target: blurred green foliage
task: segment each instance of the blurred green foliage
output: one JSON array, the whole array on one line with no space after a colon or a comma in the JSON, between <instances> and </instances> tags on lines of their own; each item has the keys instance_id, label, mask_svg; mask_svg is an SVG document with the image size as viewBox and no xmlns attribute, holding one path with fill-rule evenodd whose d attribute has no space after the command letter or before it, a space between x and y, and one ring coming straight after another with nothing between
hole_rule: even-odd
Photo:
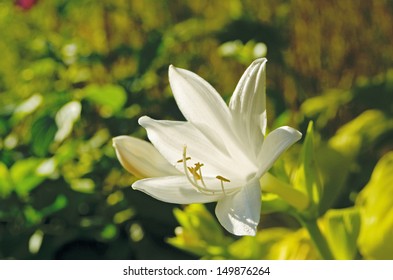
<instances>
[{"instance_id":1,"label":"blurred green foliage","mask_svg":"<svg viewBox=\"0 0 393 280\"><path fill-rule=\"evenodd\" d=\"M336 258L393 258L392 249L381 244L392 244L392 201L381 190L387 191L392 184L384 180L391 177L391 153L393 146L393 6L392 1L290 1L282 0L250 1L246 0L216 1L41 0L24 7L11 0L0 2L0 164L0 258L35 259L169 259L177 258L240 259L314 259L319 257L307 233L288 213L294 209L270 194L263 195L261 230L256 237L235 238L226 234L211 214L210 206L192 205L186 207L162 203L129 188L135 178L122 169L111 146L111 138L123 134L145 137L145 132L137 125L137 119L145 114L162 119L182 119L168 87L167 70L169 64L189 69L199 74L214 85L227 100L245 68L256 57L266 55L269 61L267 71L268 119L270 128L285 124L297 127L305 134L310 120L315 124L303 142L290 149L273 168L272 172L283 181L308 194L312 201L308 213L317 217L328 242L342 244L333 253ZM378 233L378 243L373 242L368 229ZM280 208L279 214L268 211ZM345 238L339 239L336 230Z\"/></svg>"},{"instance_id":2,"label":"blurred green foliage","mask_svg":"<svg viewBox=\"0 0 393 280\"><path fill-rule=\"evenodd\" d=\"M366 257L372 259L393 259L393 247L391 242L393 234L393 184L393 152L389 152L379 161L373 172L370 180L357 198L356 205L361 209L362 227L358 241L360 252Z\"/></svg>"}]
</instances>

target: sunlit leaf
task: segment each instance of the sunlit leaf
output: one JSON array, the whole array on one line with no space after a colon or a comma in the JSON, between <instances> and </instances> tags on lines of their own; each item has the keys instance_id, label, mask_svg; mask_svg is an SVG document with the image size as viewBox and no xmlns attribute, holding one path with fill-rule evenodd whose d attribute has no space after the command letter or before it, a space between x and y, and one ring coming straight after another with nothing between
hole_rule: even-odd
<instances>
[{"instance_id":1,"label":"sunlit leaf","mask_svg":"<svg viewBox=\"0 0 393 280\"><path fill-rule=\"evenodd\" d=\"M57 195L53 203L47 206L40 210L40 212L43 216L47 216L52 214L64 208L68 205L68 200L66 196L61 194Z\"/></svg>"},{"instance_id":2,"label":"sunlit leaf","mask_svg":"<svg viewBox=\"0 0 393 280\"><path fill-rule=\"evenodd\" d=\"M133 223L130 227L129 231L131 240L135 241L133 242L138 242L142 240L144 236L144 232L142 227L137 223Z\"/></svg>"},{"instance_id":3,"label":"sunlit leaf","mask_svg":"<svg viewBox=\"0 0 393 280\"><path fill-rule=\"evenodd\" d=\"M317 160L323 186L323 191L319 205L320 214L322 214L327 210L332 207L339 197L341 193L345 190L348 177L352 167L351 164L351 159L337 151L331 147L325 144L319 146L316 150L317 156Z\"/></svg>"},{"instance_id":4,"label":"sunlit leaf","mask_svg":"<svg viewBox=\"0 0 393 280\"><path fill-rule=\"evenodd\" d=\"M71 180L70 185L72 189L78 192L85 193L93 193L95 188L95 184L94 181L88 178L78 178L80 179L75 179Z\"/></svg>"},{"instance_id":5,"label":"sunlit leaf","mask_svg":"<svg viewBox=\"0 0 393 280\"><path fill-rule=\"evenodd\" d=\"M44 235L44 233L40 230L36 230L30 238L28 248L29 246L29 252L32 254L37 254L41 247Z\"/></svg>"},{"instance_id":6,"label":"sunlit leaf","mask_svg":"<svg viewBox=\"0 0 393 280\"><path fill-rule=\"evenodd\" d=\"M356 157L363 149L370 149L374 144L375 146L377 140L387 133L393 131L393 119L382 112L377 110L368 110L340 128L334 136L329 141L329 145L333 148L352 159Z\"/></svg>"},{"instance_id":7,"label":"sunlit leaf","mask_svg":"<svg viewBox=\"0 0 393 280\"><path fill-rule=\"evenodd\" d=\"M305 116L312 119L316 119L316 125L320 128L324 127L327 123L329 121L335 117L339 108L350 101L353 97L352 93L348 91L334 90L329 90L323 94L305 100L301 107L301 109Z\"/></svg>"},{"instance_id":8,"label":"sunlit leaf","mask_svg":"<svg viewBox=\"0 0 393 280\"><path fill-rule=\"evenodd\" d=\"M241 238L237 240L228 246L228 251L230 255L229 259L243 259L247 260L254 259L268 259L272 253L271 251L274 244L278 242L287 236L292 234L292 230L284 228L267 228L258 232L255 237L247 236Z\"/></svg>"},{"instance_id":9,"label":"sunlit leaf","mask_svg":"<svg viewBox=\"0 0 393 280\"><path fill-rule=\"evenodd\" d=\"M279 240L272 245L268 255L266 259L281 260L315 260L320 258L308 235L305 229L301 229L296 231L287 233Z\"/></svg>"},{"instance_id":10,"label":"sunlit leaf","mask_svg":"<svg viewBox=\"0 0 393 280\"><path fill-rule=\"evenodd\" d=\"M393 172L393 152L389 152L380 159L372 174L371 179L359 195L356 201L356 206L360 209L362 225L358 242L359 249L362 255L368 259L393 259Z\"/></svg>"},{"instance_id":11,"label":"sunlit leaf","mask_svg":"<svg viewBox=\"0 0 393 280\"><path fill-rule=\"evenodd\" d=\"M114 85L107 85L101 86L95 85L91 85L84 89L85 94L85 98L90 101L99 106L101 115L104 117L109 117L116 113L122 109L127 99L127 95L125 91L122 87Z\"/></svg>"},{"instance_id":12,"label":"sunlit leaf","mask_svg":"<svg viewBox=\"0 0 393 280\"><path fill-rule=\"evenodd\" d=\"M47 176L49 177L55 173L57 164L54 158L50 158L43 161L38 165L36 170L36 174L40 176Z\"/></svg>"},{"instance_id":13,"label":"sunlit leaf","mask_svg":"<svg viewBox=\"0 0 393 280\"><path fill-rule=\"evenodd\" d=\"M113 222L116 224L120 224L125 222L125 221L129 220L135 215L135 211L133 209L129 208L127 209L126 209L116 213L113 218Z\"/></svg>"},{"instance_id":14,"label":"sunlit leaf","mask_svg":"<svg viewBox=\"0 0 393 280\"><path fill-rule=\"evenodd\" d=\"M40 184L45 180L46 176L40 175L37 172L37 167L42 163L42 159L31 158L19 160L10 168L10 173L12 181L14 185L15 192L20 196L26 196L29 192Z\"/></svg>"},{"instance_id":15,"label":"sunlit leaf","mask_svg":"<svg viewBox=\"0 0 393 280\"><path fill-rule=\"evenodd\" d=\"M265 57L267 53L267 47L264 43L260 42L255 42L253 39L244 44L239 40L229 41L222 44L218 49L219 54L224 57L231 57L244 64L247 65L251 62L257 58L261 57Z\"/></svg>"},{"instance_id":16,"label":"sunlit leaf","mask_svg":"<svg viewBox=\"0 0 393 280\"><path fill-rule=\"evenodd\" d=\"M15 123L22 119L36 110L41 104L43 100L43 99L42 95L36 94L34 94L29 98L21 103L18 107L15 108L12 118L12 122Z\"/></svg>"},{"instance_id":17,"label":"sunlit leaf","mask_svg":"<svg viewBox=\"0 0 393 280\"><path fill-rule=\"evenodd\" d=\"M35 225L41 222L43 215L37 210L32 207L32 206L29 205L25 207L24 211L24 215L28 225Z\"/></svg>"},{"instance_id":18,"label":"sunlit leaf","mask_svg":"<svg viewBox=\"0 0 393 280\"><path fill-rule=\"evenodd\" d=\"M168 243L176 247L193 253L200 256L221 256L226 255L226 247L229 243L231 239L224 236L222 229L216 220L204 206L200 204L192 204L183 209L185 210L175 209L174 212L175 216L181 226L175 229L176 237L168 239Z\"/></svg>"},{"instance_id":19,"label":"sunlit leaf","mask_svg":"<svg viewBox=\"0 0 393 280\"><path fill-rule=\"evenodd\" d=\"M82 107L79 101L71 101L63 106L57 113L55 119L58 129L54 137L55 141L60 142L64 140L71 132L73 128L74 124L80 117Z\"/></svg>"},{"instance_id":20,"label":"sunlit leaf","mask_svg":"<svg viewBox=\"0 0 393 280\"><path fill-rule=\"evenodd\" d=\"M320 222L321 224L328 243L331 249L335 259L344 260L350 260L355 258L357 253L357 241L360 229L360 217L359 210L355 208L347 208L345 209L332 209L328 211Z\"/></svg>"},{"instance_id":21,"label":"sunlit leaf","mask_svg":"<svg viewBox=\"0 0 393 280\"><path fill-rule=\"evenodd\" d=\"M309 198L312 202L312 207L316 209L310 211L315 212L320 200L322 191L322 184L320 176L320 172L317 165L314 145L313 124L314 123L310 122L308 127L306 136L304 141L299 159L299 165L297 169L293 180L293 184L295 188L307 194Z\"/></svg>"},{"instance_id":22,"label":"sunlit leaf","mask_svg":"<svg viewBox=\"0 0 393 280\"><path fill-rule=\"evenodd\" d=\"M4 163L0 162L0 196L1 198L5 198L8 196L9 196L13 189L12 183L8 168L7 167Z\"/></svg>"},{"instance_id":23,"label":"sunlit leaf","mask_svg":"<svg viewBox=\"0 0 393 280\"><path fill-rule=\"evenodd\" d=\"M114 238L117 234L117 230L116 226L112 224L107 224L101 232L101 237L106 240L109 240Z\"/></svg>"}]
</instances>

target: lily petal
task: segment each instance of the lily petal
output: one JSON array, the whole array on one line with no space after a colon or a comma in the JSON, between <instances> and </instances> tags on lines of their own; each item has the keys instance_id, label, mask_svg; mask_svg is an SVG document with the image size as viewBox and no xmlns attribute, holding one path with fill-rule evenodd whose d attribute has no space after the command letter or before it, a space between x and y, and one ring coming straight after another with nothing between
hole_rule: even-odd
<instances>
[{"instance_id":1,"label":"lily petal","mask_svg":"<svg viewBox=\"0 0 393 280\"><path fill-rule=\"evenodd\" d=\"M238 129L243 130L243 142L245 141L252 150L252 154L257 155L261 149L266 129L266 96L265 92L266 82L266 64L267 60L264 57L256 60L250 65L242 76L231 98L229 105L234 121Z\"/></svg>"},{"instance_id":2,"label":"lily petal","mask_svg":"<svg viewBox=\"0 0 393 280\"><path fill-rule=\"evenodd\" d=\"M255 235L260 218L261 200L261 191L258 179L253 179L238 192L233 195L224 197L224 198L218 201L215 211L217 217L222 226L228 231L236 235Z\"/></svg>"},{"instance_id":3,"label":"lily petal","mask_svg":"<svg viewBox=\"0 0 393 280\"><path fill-rule=\"evenodd\" d=\"M210 141L215 144L218 149L226 148L229 152L233 146L237 146L232 143L236 137L232 130L232 117L229 108L216 90L205 80L193 72L172 66L169 67L169 81L176 101L178 106L185 118L203 132ZM227 141L222 141L223 137Z\"/></svg>"},{"instance_id":4,"label":"lily petal","mask_svg":"<svg viewBox=\"0 0 393 280\"><path fill-rule=\"evenodd\" d=\"M205 170L204 174L213 176L220 175L225 177L231 174L236 174L237 171L242 171L246 170L247 166L235 167L236 161L230 160L226 154L224 154L213 145L211 143L193 124L188 122L155 120L145 116L139 119L139 124L147 130L148 138L164 157L171 163L177 166L179 170L184 170L182 164L177 164L178 161L182 159L183 151L185 144L187 147L187 156L191 157L191 162L195 163L199 162L206 165L202 168ZM249 168L248 172L252 171L257 172L253 168Z\"/></svg>"},{"instance_id":5,"label":"lily petal","mask_svg":"<svg viewBox=\"0 0 393 280\"><path fill-rule=\"evenodd\" d=\"M227 105L217 91L205 80L196 74L190 71L172 66L169 67L169 79L172 90L178 106L186 119L191 122L196 123L212 123L213 126L220 127L224 124L225 125L229 124L230 113Z\"/></svg>"},{"instance_id":6,"label":"lily petal","mask_svg":"<svg viewBox=\"0 0 393 280\"><path fill-rule=\"evenodd\" d=\"M276 129L269 133L265 139L261 150L258 156L259 169L257 177L260 177L271 168L271 167L281 154L297 141L301 139L302 134L297 130L287 126L283 126Z\"/></svg>"},{"instance_id":7,"label":"lily petal","mask_svg":"<svg viewBox=\"0 0 393 280\"><path fill-rule=\"evenodd\" d=\"M182 204L199 203L206 203L216 201L222 197L222 194L215 195L211 194L207 195L199 192L194 188L192 186L185 176L166 176L168 177L151 178L140 180L135 182L132 186L132 188L142 191L158 200L170 203Z\"/></svg>"},{"instance_id":8,"label":"lily petal","mask_svg":"<svg viewBox=\"0 0 393 280\"><path fill-rule=\"evenodd\" d=\"M153 145L146 141L136 138L128 136L120 136L113 138L113 145L115 149L117 157L121 164L127 171L140 178L151 177L156 177L181 174L180 172L169 163L157 150Z\"/></svg>"}]
</instances>

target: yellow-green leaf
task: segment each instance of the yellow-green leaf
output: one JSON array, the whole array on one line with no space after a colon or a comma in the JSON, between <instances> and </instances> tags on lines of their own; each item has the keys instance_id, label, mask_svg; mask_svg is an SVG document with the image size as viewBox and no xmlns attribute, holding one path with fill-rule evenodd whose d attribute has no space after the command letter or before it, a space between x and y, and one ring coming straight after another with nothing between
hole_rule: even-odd
<instances>
[{"instance_id":1,"label":"yellow-green leaf","mask_svg":"<svg viewBox=\"0 0 393 280\"><path fill-rule=\"evenodd\" d=\"M361 253L366 259L393 259L393 152L389 152L378 162L372 174L371 179L359 195L356 201L356 206L360 209L362 225L358 242L358 246Z\"/></svg>"},{"instance_id":2,"label":"yellow-green leaf","mask_svg":"<svg viewBox=\"0 0 393 280\"><path fill-rule=\"evenodd\" d=\"M357 208L347 208L345 209L332 209L328 211L320 222L321 222L324 234L335 259L344 260L349 260L354 259L357 253L357 239L359 234L360 228L360 216L359 212Z\"/></svg>"}]
</instances>

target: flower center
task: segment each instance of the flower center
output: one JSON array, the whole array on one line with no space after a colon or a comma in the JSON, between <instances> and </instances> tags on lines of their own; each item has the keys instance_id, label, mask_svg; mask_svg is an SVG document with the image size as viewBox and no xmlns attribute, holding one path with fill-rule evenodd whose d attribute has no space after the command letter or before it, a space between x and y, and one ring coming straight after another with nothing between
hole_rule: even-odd
<instances>
[{"instance_id":1,"label":"flower center","mask_svg":"<svg viewBox=\"0 0 393 280\"><path fill-rule=\"evenodd\" d=\"M187 146L185 145L183 149L183 155L182 159L178 160L177 163L183 163L184 172L188 180L194 188L198 191L207 195L214 195L219 191L216 189L212 189L207 187L203 178L202 172L202 168L204 164L199 162L195 163L193 167L187 166L187 161L192 159L191 157L187 157ZM221 186L221 190L224 195L226 195L224 186L224 182L230 182L230 180L220 175L215 176L220 182Z\"/></svg>"}]
</instances>

